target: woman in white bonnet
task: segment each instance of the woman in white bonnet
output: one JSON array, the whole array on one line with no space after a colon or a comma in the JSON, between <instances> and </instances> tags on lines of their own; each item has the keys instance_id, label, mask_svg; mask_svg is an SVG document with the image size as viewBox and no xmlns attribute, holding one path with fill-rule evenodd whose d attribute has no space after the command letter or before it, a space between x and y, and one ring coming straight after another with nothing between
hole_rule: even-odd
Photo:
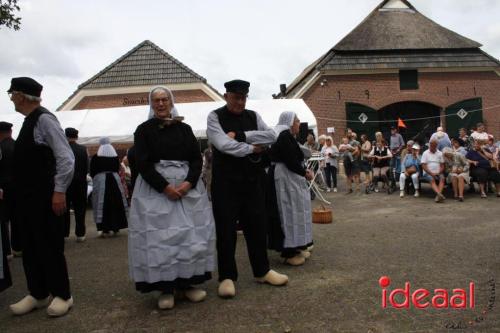
<instances>
[{"instance_id":1,"label":"woman in white bonnet","mask_svg":"<svg viewBox=\"0 0 500 333\"><path fill-rule=\"evenodd\" d=\"M175 304L174 294L181 295L192 302L199 302L205 299L206 293L203 289L193 286L201 284L210 279L214 266L215 233L212 212L203 183L200 179L202 167L202 160L199 145L190 126L182 122L177 116L172 93L166 87L155 87L150 93L150 105L152 112L152 117L137 127L134 137L136 166L139 173L136 182L131 202L129 236L129 271L137 291L144 293L160 292L157 305L161 309L172 309Z\"/></svg>"},{"instance_id":2,"label":"woman in white bonnet","mask_svg":"<svg viewBox=\"0 0 500 333\"><path fill-rule=\"evenodd\" d=\"M110 143L109 138L105 137L100 139L100 146L96 154L91 158L90 167L90 174L93 179L92 204L94 217L98 232L99 237L104 237L109 236L112 231L114 236L122 229L127 228L127 220L126 215L127 207L127 203L123 186L118 173L120 168L120 161L114 148Z\"/></svg>"},{"instance_id":3,"label":"woman in white bonnet","mask_svg":"<svg viewBox=\"0 0 500 333\"><path fill-rule=\"evenodd\" d=\"M312 220L311 199L308 185L306 180L312 180L313 172L304 167L304 155L295 137L299 132L300 121L294 112L283 112L280 116L278 125L275 130L278 134L278 139L271 147L270 152L272 165L269 171L268 206L270 223L269 228L269 247L279 251L287 264L295 266L302 265L311 253L306 249L312 245Z\"/></svg>"}]
</instances>

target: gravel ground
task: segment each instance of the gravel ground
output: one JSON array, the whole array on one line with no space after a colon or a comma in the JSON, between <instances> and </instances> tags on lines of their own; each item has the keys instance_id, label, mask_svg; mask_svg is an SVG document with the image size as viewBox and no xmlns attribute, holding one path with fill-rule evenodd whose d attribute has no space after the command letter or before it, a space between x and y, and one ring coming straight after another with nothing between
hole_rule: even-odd
<instances>
[{"instance_id":1,"label":"gravel ground","mask_svg":"<svg viewBox=\"0 0 500 333\"><path fill-rule=\"evenodd\" d=\"M87 215L88 235L86 243L76 243L73 235L66 241L66 252L75 306L67 316L56 319L48 318L44 310L39 310L22 317L13 317L8 310L8 305L23 297L26 292L21 260L16 258L10 263L15 285L0 295L0 332L224 332L459 332L463 330L447 329L453 325L467 327L467 331L488 332L500 332L500 300L488 311L488 302L494 294L490 281L500 282L500 199L492 195L487 199L481 199L476 195L467 195L464 204L448 199L444 204L435 204L427 186L421 198L411 196L400 199L397 193L391 195L376 193L368 195L332 193L327 196L333 203L334 223L326 225L314 225L315 248L312 256L303 267L284 266L278 254L269 252L272 268L289 275L290 283L284 287L273 287L255 283L252 277L243 237L239 236L237 254L240 276L237 286L237 296L230 300L222 300L216 296L217 283L215 278L205 284L208 295L206 301L195 305L180 300L172 311L157 311L155 294L143 295L136 292L128 276L126 231L116 238L98 240L89 210ZM452 289L468 287L470 280L476 283L475 308L462 310L450 309L382 309L381 304L381 289L378 283L379 277L387 275L393 280L389 289L402 288L407 281L411 283L412 289L425 288L432 291L436 288Z\"/></svg>"}]
</instances>

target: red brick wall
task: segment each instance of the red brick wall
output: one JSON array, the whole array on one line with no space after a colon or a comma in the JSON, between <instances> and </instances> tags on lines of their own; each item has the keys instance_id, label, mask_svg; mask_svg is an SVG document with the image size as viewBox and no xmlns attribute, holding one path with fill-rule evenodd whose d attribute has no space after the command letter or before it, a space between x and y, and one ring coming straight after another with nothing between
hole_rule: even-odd
<instances>
[{"instance_id":1,"label":"red brick wall","mask_svg":"<svg viewBox=\"0 0 500 333\"><path fill-rule=\"evenodd\" d=\"M107 108L140 105L147 105L149 93L143 93L118 94L112 95L88 96L83 98L72 110L91 109ZM182 90L178 91L173 91L174 97L176 103L203 102L213 101L214 100L201 90Z\"/></svg>"},{"instance_id":2,"label":"red brick wall","mask_svg":"<svg viewBox=\"0 0 500 333\"><path fill-rule=\"evenodd\" d=\"M419 90L400 91L398 74L351 75L337 76L324 76L315 83L302 98L311 109L317 118L338 119L338 121L318 119L318 134L326 133L326 127L336 127L337 138L345 132L345 106L347 102L363 104L378 110L385 106L398 102L409 101L416 101L427 102L438 106L443 110L450 105L467 99L481 97L483 104L483 118L488 128L488 132L494 134L497 139L500 135L500 107L492 109L487 108L500 104L500 78L495 72L458 72L454 73L419 73ZM323 79L327 79L324 85L320 84Z\"/></svg>"}]
</instances>

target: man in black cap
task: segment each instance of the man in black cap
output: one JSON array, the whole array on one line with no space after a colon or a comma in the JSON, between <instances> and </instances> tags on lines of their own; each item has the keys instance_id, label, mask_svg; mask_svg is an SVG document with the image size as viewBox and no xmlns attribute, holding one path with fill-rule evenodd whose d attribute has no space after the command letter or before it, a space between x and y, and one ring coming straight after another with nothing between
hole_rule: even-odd
<instances>
[{"instance_id":1,"label":"man in black cap","mask_svg":"<svg viewBox=\"0 0 500 333\"><path fill-rule=\"evenodd\" d=\"M86 147L77 143L79 131L74 128L66 128L65 133L75 158L75 163L73 179L69 187L66 192L66 201L67 209L64 216L65 222L65 237L69 237L70 233L70 215L69 208L72 206L74 210L75 220L75 234L77 238L77 242L81 242L85 241L85 235L86 231L85 226L85 220L87 197L87 184L88 162L88 155Z\"/></svg>"},{"instance_id":2,"label":"man in black cap","mask_svg":"<svg viewBox=\"0 0 500 333\"><path fill-rule=\"evenodd\" d=\"M7 122L2 121L0 124L0 149L2 153L2 157L0 160L0 217L2 229L2 241L4 253L9 257L13 254L16 256L22 256L21 248L19 227L15 220L15 211L14 190L12 182L13 174L13 161L15 141L12 137L12 124ZM9 223L10 225L10 238L9 235Z\"/></svg>"},{"instance_id":3,"label":"man in black cap","mask_svg":"<svg viewBox=\"0 0 500 333\"><path fill-rule=\"evenodd\" d=\"M13 185L15 189L16 207L16 222L20 222L23 253L23 263L29 294L17 303L10 306L11 311L16 315L23 315L33 310L47 305L52 295L53 299L47 309L49 316L61 316L67 313L73 304L64 252L64 233L63 216L66 209L66 200L65 193L73 177L74 157L61 127L56 117L40 105L42 86L30 77L13 78L8 93L16 111L26 116L15 144Z\"/></svg>"},{"instance_id":4,"label":"man in black cap","mask_svg":"<svg viewBox=\"0 0 500 333\"><path fill-rule=\"evenodd\" d=\"M238 276L235 258L235 252L237 236L237 221L242 225L253 273L258 282L274 285L285 285L288 281L288 276L270 270L267 254L267 241L265 199L265 175L264 166L261 162L263 149L262 144L270 144L276 140L276 133L267 126L256 112L245 109L250 83L240 80L235 80L225 83L226 92L224 96L227 104L209 114L207 121L207 135L209 140L213 145L212 188L212 202L216 228L218 260L219 284L218 295L225 298L234 297L236 293L234 283Z\"/></svg>"}]
</instances>

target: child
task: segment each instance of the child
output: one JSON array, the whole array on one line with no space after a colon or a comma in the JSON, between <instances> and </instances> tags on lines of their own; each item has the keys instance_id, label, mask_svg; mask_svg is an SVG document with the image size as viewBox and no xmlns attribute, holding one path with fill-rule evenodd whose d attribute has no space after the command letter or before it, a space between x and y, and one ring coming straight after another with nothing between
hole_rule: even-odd
<instances>
[{"instance_id":1,"label":"child","mask_svg":"<svg viewBox=\"0 0 500 333\"><path fill-rule=\"evenodd\" d=\"M349 144L349 140L347 137L343 137L342 140L342 144L339 145L339 150L342 155L343 159L348 158L351 163L354 161L354 158L352 154L352 151L354 151L354 147L353 146Z\"/></svg>"}]
</instances>

